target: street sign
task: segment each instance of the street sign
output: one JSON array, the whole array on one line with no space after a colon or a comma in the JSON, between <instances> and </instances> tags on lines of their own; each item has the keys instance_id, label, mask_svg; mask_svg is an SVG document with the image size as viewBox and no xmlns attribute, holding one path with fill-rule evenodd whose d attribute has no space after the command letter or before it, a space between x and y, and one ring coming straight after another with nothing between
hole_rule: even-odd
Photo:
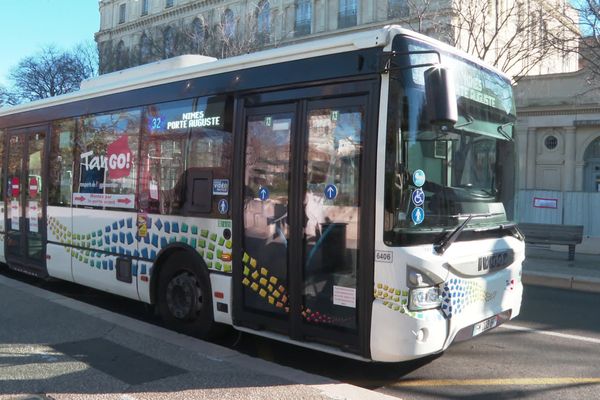
<instances>
[{"instance_id":1,"label":"street sign","mask_svg":"<svg viewBox=\"0 0 600 400\"><path fill-rule=\"evenodd\" d=\"M414 224L417 225L422 223L424 219L425 215L423 208L419 207L416 207L412 212L411 216Z\"/></svg>"},{"instance_id":2,"label":"street sign","mask_svg":"<svg viewBox=\"0 0 600 400\"><path fill-rule=\"evenodd\" d=\"M268 188L260 186L258 191L258 195L261 201L266 201L269 197L269 192Z\"/></svg>"},{"instance_id":3,"label":"street sign","mask_svg":"<svg viewBox=\"0 0 600 400\"><path fill-rule=\"evenodd\" d=\"M412 192L412 202L413 202L415 206L422 206L424 203L425 199L425 195L422 189L419 188Z\"/></svg>"},{"instance_id":4,"label":"street sign","mask_svg":"<svg viewBox=\"0 0 600 400\"><path fill-rule=\"evenodd\" d=\"M426 177L424 171L420 169L417 170L413 172L413 184L418 187L422 187L426 181Z\"/></svg>"},{"instance_id":5,"label":"street sign","mask_svg":"<svg viewBox=\"0 0 600 400\"><path fill-rule=\"evenodd\" d=\"M332 200L336 198L338 193L338 190L336 186L332 184L330 184L326 186L324 192L326 198L330 200Z\"/></svg>"}]
</instances>

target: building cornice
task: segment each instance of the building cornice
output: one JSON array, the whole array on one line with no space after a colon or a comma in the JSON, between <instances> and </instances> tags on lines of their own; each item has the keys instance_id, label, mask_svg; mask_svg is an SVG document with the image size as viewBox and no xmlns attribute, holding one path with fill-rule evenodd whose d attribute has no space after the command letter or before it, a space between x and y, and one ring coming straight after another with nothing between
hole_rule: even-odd
<instances>
[{"instance_id":1,"label":"building cornice","mask_svg":"<svg viewBox=\"0 0 600 400\"><path fill-rule=\"evenodd\" d=\"M517 115L520 117L549 116L568 115L593 114L600 114L600 107L587 106L583 106L579 108L571 106L568 108L536 109L530 109L517 107Z\"/></svg>"},{"instance_id":2,"label":"building cornice","mask_svg":"<svg viewBox=\"0 0 600 400\"><path fill-rule=\"evenodd\" d=\"M96 41L99 42L102 36L118 36L130 32L138 32L144 27L156 25L162 21L168 20L178 16L186 16L191 12L198 9L209 7L213 7L223 3L226 0L205 0L203 1L196 1L174 7L170 9L166 9L158 13L148 15L137 18L133 21L124 23L108 29L105 29L95 33Z\"/></svg>"}]
</instances>

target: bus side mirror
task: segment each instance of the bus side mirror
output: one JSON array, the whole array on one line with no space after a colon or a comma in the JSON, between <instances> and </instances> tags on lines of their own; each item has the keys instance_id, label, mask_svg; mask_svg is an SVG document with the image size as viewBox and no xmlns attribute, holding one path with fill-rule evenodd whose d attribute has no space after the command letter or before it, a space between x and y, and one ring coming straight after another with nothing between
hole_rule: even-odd
<instances>
[{"instance_id":1,"label":"bus side mirror","mask_svg":"<svg viewBox=\"0 0 600 400\"><path fill-rule=\"evenodd\" d=\"M458 118L457 104L455 88L453 80L447 68L437 66L428 69L424 72L425 92L428 114L430 123L434 125L448 125L452 126L457 122Z\"/></svg>"}]
</instances>

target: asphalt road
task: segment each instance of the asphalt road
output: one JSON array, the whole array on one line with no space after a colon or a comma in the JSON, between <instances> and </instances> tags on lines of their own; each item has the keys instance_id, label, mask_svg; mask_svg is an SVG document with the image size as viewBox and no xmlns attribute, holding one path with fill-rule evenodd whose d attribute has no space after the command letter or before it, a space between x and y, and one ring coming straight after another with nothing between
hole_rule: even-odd
<instances>
[{"instance_id":1,"label":"asphalt road","mask_svg":"<svg viewBox=\"0 0 600 400\"><path fill-rule=\"evenodd\" d=\"M600 295L531 286L527 286L525 292L522 314L507 325L474 339L451 346L443 355L424 366L399 378L396 382L384 382L378 391L408 399L506 399L521 398L544 399L600 399L600 301Z\"/></svg>"},{"instance_id":2,"label":"asphalt road","mask_svg":"<svg viewBox=\"0 0 600 400\"><path fill-rule=\"evenodd\" d=\"M594 399L600 398L600 303L600 294L594 294L531 286L526 286L522 314L515 320L477 338L451 346L444 354L415 362L396 364L367 364L293 346L246 334L231 331L219 339L218 343L248 354L289 366L406 399L487 399L520 398L563 399L567 398ZM143 304L69 283L57 281L46 282L9 272L2 272L6 275L46 289L149 322L161 323Z\"/></svg>"}]
</instances>

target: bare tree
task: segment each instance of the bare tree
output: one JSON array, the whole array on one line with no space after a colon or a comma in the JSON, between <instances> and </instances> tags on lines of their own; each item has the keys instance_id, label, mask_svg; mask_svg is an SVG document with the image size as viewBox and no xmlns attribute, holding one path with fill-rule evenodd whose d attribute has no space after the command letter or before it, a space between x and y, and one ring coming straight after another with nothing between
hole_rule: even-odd
<instances>
[{"instance_id":1,"label":"bare tree","mask_svg":"<svg viewBox=\"0 0 600 400\"><path fill-rule=\"evenodd\" d=\"M99 58L99 54L98 47L94 41L87 41L79 44L74 47L71 52L74 58L79 65L80 63L80 70L90 77L98 75Z\"/></svg>"},{"instance_id":2,"label":"bare tree","mask_svg":"<svg viewBox=\"0 0 600 400\"><path fill-rule=\"evenodd\" d=\"M0 85L0 107L14 105L18 104L18 100L13 92L8 89L5 87Z\"/></svg>"},{"instance_id":3,"label":"bare tree","mask_svg":"<svg viewBox=\"0 0 600 400\"><path fill-rule=\"evenodd\" d=\"M569 22L579 24L581 32L578 42L572 43L568 46L568 50L578 54L583 65L589 71L589 81L600 81L600 1L596 0L580 0L573 3L573 8L576 10L577 20L571 17Z\"/></svg>"},{"instance_id":4,"label":"bare tree","mask_svg":"<svg viewBox=\"0 0 600 400\"><path fill-rule=\"evenodd\" d=\"M560 9L560 1L531 0L527 1L516 0L511 1L453 0L452 9L454 16L452 24L454 35L454 45L501 69L514 75L517 79L534 71L551 58L564 56L564 43L572 40L576 25L567 27L568 21L563 18L564 10Z\"/></svg>"},{"instance_id":5,"label":"bare tree","mask_svg":"<svg viewBox=\"0 0 600 400\"><path fill-rule=\"evenodd\" d=\"M268 34L263 33L259 37L257 15L258 9L254 12L250 12L241 16L234 16L228 13L231 11L228 9L221 13L221 18L213 27L211 31L211 38L214 54L219 58L225 58L248 53L255 51L269 41Z\"/></svg>"},{"instance_id":6,"label":"bare tree","mask_svg":"<svg viewBox=\"0 0 600 400\"><path fill-rule=\"evenodd\" d=\"M268 2L259 2L251 6L250 12L240 15L236 15L229 9L215 9L212 16L208 20L217 21L211 26L202 20L197 20L183 29L183 34L191 44L190 50L194 53L212 56L219 58L225 58L253 52L266 47L278 45L274 36L272 24L279 15L280 11L272 11Z\"/></svg>"},{"instance_id":7,"label":"bare tree","mask_svg":"<svg viewBox=\"0 0 600 400\"><path fill-rule=\"evenodd\" d=\"M55 96L68 93L79 89L81 81L94 75L96 71L93 55L83 45L72 51L63 51L53 46L44 47L38 54L24 58L11 71L9 77L12 82L14 96L20 101L31 101Z\"/></svg>"},{"instance_id":8,"label":"bare tree","mask_svg":"<svg viewBox=\"0 0 600 400\"><path fill-rule=\"evenodd\" d=\"M434 0L407 0L406 3L401 3L403 7L388 10L388 18L400 18L407 27L414 31L434 36L438 39L446 42L451 41L451 35L445 35L446 31L439 28L449 24L440 22L448 15L450 10L446 10L440 9L441 2Z\"/></svg>"}]
</instances>

